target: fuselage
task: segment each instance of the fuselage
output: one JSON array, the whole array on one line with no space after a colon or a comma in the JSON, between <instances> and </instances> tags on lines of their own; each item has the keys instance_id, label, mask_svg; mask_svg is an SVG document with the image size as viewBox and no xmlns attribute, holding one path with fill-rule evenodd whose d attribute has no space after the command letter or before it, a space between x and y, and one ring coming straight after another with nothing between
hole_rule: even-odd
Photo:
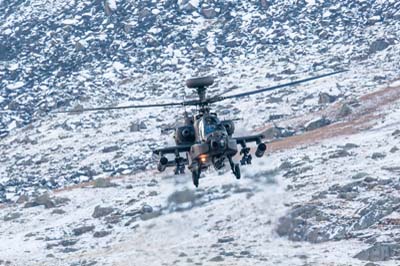
<instances>
[{"instance_id":1,"label":"fuselage","mask_svg":"<svg viewBox=\"0 0 400 266\"><path fill-rule=\"evenodd\" d=\"M234 156L237 152L237 142L232 137L234 126L232 121L220 121L215 113L201 113L192 117L186 117L184 125L176 129L175 136L176 145L191 145L191 149L187 153L187 157L189 164L189 168L194 167L207 168L212 165L218 169L224 167L224 161L227 156Z\"/></svg>"}]
</instances>

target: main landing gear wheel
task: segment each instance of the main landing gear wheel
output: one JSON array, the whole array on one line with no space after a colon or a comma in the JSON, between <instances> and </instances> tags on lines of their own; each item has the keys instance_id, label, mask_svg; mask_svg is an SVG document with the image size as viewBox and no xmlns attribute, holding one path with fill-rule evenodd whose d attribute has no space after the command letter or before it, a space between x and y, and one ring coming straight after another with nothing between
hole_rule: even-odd
<instances>
[{"instance_id":1,"label":"main landing gear wheel","mask_svg":"<svg viewBox=\"0 0 400 266\"><path fill-rule=\"evenodd\" d=\"M241 177L240 165L239 164L235 164L234 169L234 171L233 171L236 178L236 179L240 179Z\"/></svg>"},{"instance_id":2,"label":"main landing gear wheel","mask_svg":"<svg viewBox=\"0 0 400 266\"><path fill-rule=\"evenodd\" d=\"M195 186L197 188L199 184L200 172L200 171L198 168L197 170L193 170L192 173L192 179L193 183Z\"/></svg>"},{"instance_id":3,"label":"main landing gear wheel","mask_svg":"<svg viewBox=\"0 0 400 266\"><path fill-rule=\"evenodd\" d=\"M240 166L239 164L235 164L233 161L232 157L228 157L229 162L231 167L231 169L236 178L236 179L240 179L241 177Z\"/></svg>"}]
</instances>

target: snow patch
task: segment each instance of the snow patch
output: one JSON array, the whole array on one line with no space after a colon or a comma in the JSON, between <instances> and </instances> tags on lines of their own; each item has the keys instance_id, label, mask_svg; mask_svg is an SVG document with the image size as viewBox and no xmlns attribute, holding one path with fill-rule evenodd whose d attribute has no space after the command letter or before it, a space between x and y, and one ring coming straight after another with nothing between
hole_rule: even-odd
<instances>
[{"instance_id":1,"label":"snow patch","mask_svg":"<svg viewBox=\"0 0 400 266\"><path fill-rule=\"evenodd\" d=\"M61 22L61 23L65 25L75 25L79 23L80 22L76 19L66 19Z\"/></svg>"},{"instance_id":2,"label":"snow patch","mask_svg":"<svg viewBox=\"0 0 400 266\"><path fill-rule=\"evenodd\" d=\"M11 90L15 90L23 87L24 86L24 82L20 81L19 82L15 82L17 83L7 85L7 88Z\"/></svg>"}]
</instances>

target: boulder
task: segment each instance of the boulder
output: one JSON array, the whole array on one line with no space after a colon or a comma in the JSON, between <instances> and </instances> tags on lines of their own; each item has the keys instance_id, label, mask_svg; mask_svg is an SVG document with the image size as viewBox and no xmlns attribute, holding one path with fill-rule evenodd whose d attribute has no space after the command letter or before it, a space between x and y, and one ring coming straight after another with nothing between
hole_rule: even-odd
<instances>
[{"instance_id":1,"label":"boulder","mask_svg":"<svg viewBox=\"0 0 400 266\"><path fill-rule=\"evenodd\" d=\"M205 8L201 8L201 13L205 18L210 19L216 18L218 16L218 12L213 8L212 7L209 7Z\"/></svg>"},{"instance_id":2,"label":"boulder","mask_svg":"<svg viewBox=\"0 0 400 266\"><path fill-rule=\"evenodd\" d=\"M83 226L76 228L73 229L73 233L75 236L79 236L88 232L90 232L94 230L95 228L95 226L91 225L93 226Z\"/></svg>"},{"instance_id":3,"label":"boulder","mask_svg":"<svg viewBox=\"0 0 400 266\"><path fill-rule=\"evenodd\" d=\"M116 151L117 151L121 148L117 145L111 145L113 146L108 146L103 148L102 151L104 153L108 153Z\"/></svg>"},{"instance_id":4,"label":"boulder","mask_svg":"<svg viewBox=\"0 0 400 266\"><path fill-rule=\"evenodd\" d=\"M99 178L95 180L93 186L95 188L104 188L115 187L118 185L116 184L111 182L110 179L103 178Z\"/></svg>"},{"instance_id":5,"label":"boulder","mask_svg":"<svg viewBox=\"0 0 400 266\"><path fill-rule=\"evenodd\" d=\"M34 207L42 205L46 208L52 208L56 206L56 204L53 199L50 198L49 194L46 193L42 195L38 197L37 197L32 201L31 202L27 202L24 206L24 208L27 208Z\"/></svg>"},{"instance_id":6,"label":"boulder","mask_svg":"<svg viewBox=\"0 0 400 266\"><path fill-rule=\"evenodd\" d=\"M307 123L304 127L306 131L311 131L325 126L330 124L331 123L330 120L325 117L321 117L316 119L315 119Z\"/></svg>"},{"instance_id":7,"label":"boulder","mask_svg":"<svg viewBox=\"0 0 400 266\"><path fill-rule=\"evenodd\" d=\"M96 231L93 235L93 237L97 238L101 238L106 236L112 233L110 232L112 231Z\"/></svg>"},{"instance_id":8,"label":"boulder","mask_svg":"<svg viewBox=\"0 0 400 266\"><path fill-rule=\"evenodd\" d=\"M330 95L327 93L320 93L319 96L318 104L328 104L334 102L337 98L338 97Z\"/></svg>"},{"instance_id":9,"label":"boulder","mask_svg":"<svg viewBox=\"0 0 400 266\"><path fill-rule=\"evenodd\" d=\"M374 41L370 44L369 51L370 55L371 54L381 51L385 50L390 44L389 43L389 42L384 39L379 39Z\"/></svg>"},{"instance_id":10,"label":"boulder","mask_svg":"<svg viewBox=\"0 0 400 266\"><path fill-rule=\"evenodd\" d=\"M92 215L93 218L100 218L108 215L112 213L115 209L111 207L106 207L96 206Z\"/></svg>"},{"instance_id":11,"label":"boulder","mask_svg":"<svg viewBox=\"0 0 400 266\"><path fill-rule=\"evenodd\" d=\"M351 107L348 104L344 103L341 107L337 115L337 118L343 118L349 116L353 112Z\"/></svg>"},{"instance_id":12,"label":"boulder","mask_svg":"<svg viewBox=\"0 0 400 266\"><path fill-rule=\"evenodd\" d=\"M356 254L354 257L361 260L374 261L372 262L379 261L386 261L391 260L400 259L400 244L396 243L375 243L373 246Z\"/></svg>"},{"instance_id":13,"label":"boulder","mask_svg":"<svg viewBox=\"0 0 400 266\"><path fill-rule=\"evenodd\" d=\"M22 213L18 212L12 212L14 213L9 213L3 217L3 219L5 222L14 220L20 218L22 215Z\"/></svg>"}]
</instances>

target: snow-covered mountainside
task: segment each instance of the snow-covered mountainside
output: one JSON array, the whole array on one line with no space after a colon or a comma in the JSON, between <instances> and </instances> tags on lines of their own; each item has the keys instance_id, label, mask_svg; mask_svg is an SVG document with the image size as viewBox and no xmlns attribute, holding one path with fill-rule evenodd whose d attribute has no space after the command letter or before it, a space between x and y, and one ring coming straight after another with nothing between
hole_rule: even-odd
<instances>
[{"instance_id":1,"label":"snow-covered mountainside","mask_svg":"<svg viewBox=\"0 0 400 266\"><path fill-rule=\"evenodd\" d=\"M0 265L217 265L372 265L368 260L383 265L400 265L400 209L399 134L400 2L388 0L300 1L203 1L199 0L159 1L57 1L0 1L0 205ZM268 136L270 153L246 169L242 180L237 181L228 173L207 172L198 190L193 189L189 174L180 177L154 172L155 162L150 150L173 143L170 132L165 129L178 124L184 110L176 108L110 111L68 115L54 112L73 108L176 101L194 98L194 92L184 87L185 78L202 75L214 75L217 81L207 93L214 95L229 90L241 92L342 69L349 69L344 73L301 85L238 100L228 100L212 106L222 117L243 119L236 122L237 135L262 131Z\"/></svg>"}]
</instances>

